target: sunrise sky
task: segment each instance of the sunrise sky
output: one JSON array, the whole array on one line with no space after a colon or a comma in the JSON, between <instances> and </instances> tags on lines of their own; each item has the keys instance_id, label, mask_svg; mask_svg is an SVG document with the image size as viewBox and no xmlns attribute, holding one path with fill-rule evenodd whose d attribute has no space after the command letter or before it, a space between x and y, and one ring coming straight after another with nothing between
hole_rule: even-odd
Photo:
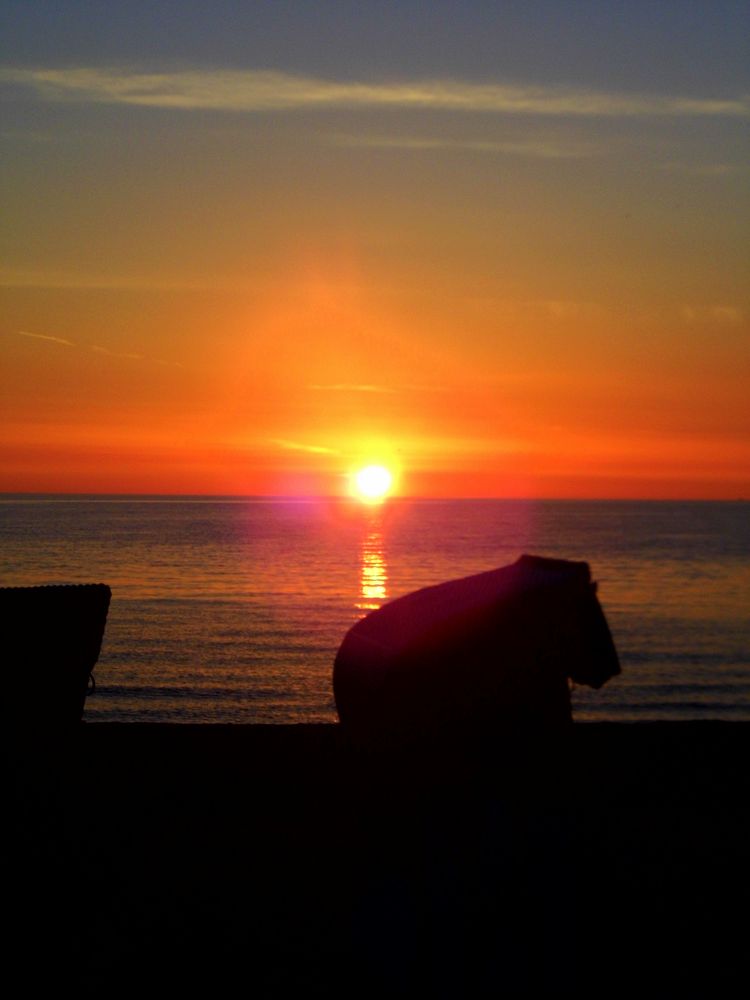
<instances>
[{"instance_id":1,"label":"sunrise sky","mask_svg":"<svg viewBox=\"0 0 750 1000\"><path fill-rule=\"evenodd\" d=\"M284 3L4 2L0 27L2 243L0 336L3 426L0 489L7 491L286 494L342 494L351 470L376 462L392 470L403 496L729 497L750 496L749 184L750 6L744 2Z\"/></svg>"}]
</instances>

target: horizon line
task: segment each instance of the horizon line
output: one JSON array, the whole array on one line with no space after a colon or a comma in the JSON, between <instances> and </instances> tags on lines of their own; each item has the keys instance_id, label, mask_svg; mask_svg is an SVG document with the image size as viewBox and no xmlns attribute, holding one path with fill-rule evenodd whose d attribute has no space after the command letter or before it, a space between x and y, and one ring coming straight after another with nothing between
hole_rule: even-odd
<instances>
[{"instance_id":1,"label":"horizon line","mask_svg":"<svg viewBox=\"0 0 750 1000\"><path fill-rule=\"evenodd\" d=\"M60 497L65 498L142 498L202 500L230 499L235 500L302 502L325 501L349 502L372 508L383 506L391 502L430 501L462 502L489 501L516 502L591 502L606 503L610 502L657 503L746 503L750 498L743 496L718 498L714 497L684 497L676 496L654 497L616 496L607 497L585 496L524 496L490 495L454 496L413 494L409 495L389 496L378 502L363 502L357 497L338 494L255 494L233 493L188 493L184 492L164 493L102 491L98 492L76 491L16 491L0 490L0 498Z\"/></svg>"}]
</instances>

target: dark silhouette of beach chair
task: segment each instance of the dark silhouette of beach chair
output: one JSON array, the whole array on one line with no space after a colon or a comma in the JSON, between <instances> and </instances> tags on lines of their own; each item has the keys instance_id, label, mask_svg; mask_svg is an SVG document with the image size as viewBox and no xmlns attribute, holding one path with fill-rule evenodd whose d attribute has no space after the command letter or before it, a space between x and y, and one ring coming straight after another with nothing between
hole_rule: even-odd
<instances>
[{"instance_id":1,"label":"dark silhouette of beach chair","mask_svg":"<svg viewBox=\"0 0 750 1000\"><path fill-rule=\"evenodd\" d=\"M59 728L81 721L86 696L93 681L93 669L100 652L111 595L110 587L101 584L0 588L0 618L5 649L5 675L2 686L5 702L3 716L12 728Z\"/></svg>"},{"instance_id":2,"label":"dark silhouette of beach chair","mask_svg":"<svg viewBox=\"0 0 750 1000\"><path fill-rule=\"evenodd\" d=\"M365 617L349 630L336 656L333 679L336 704L342 725L359 743L389 747L474 740L481 734L485 743L501 734L510 736L556 733L572 723L569 680L598 688L620 670L614 644L592 582L588 564L524 555L513 565L416 591L389 603Z\"/></svg>"},{"instance_id":3,"label":"dark silhouette of beach chair","mask_svg":"<svg viewBox=\"0 0 750 1000\"><path fill-rule=\"evenodd\" d=\"M619 671L617 654L586 563L523 556L511 566L422 589L386 604L354 625L345 637L334 662L334 692L344 738L354 750L349 795L360 801L364 822L353 842L348 880L355 900L354 947L376 985L373 996L394 992L393 985L426 983L429 995L548 995L550 977L567 987L564 958L578 942L569 904L575 897L572 844L575 833L567 818L572 789L570 775L575 764L569 679L598 688Z\"/></svg>"}]
</instances>

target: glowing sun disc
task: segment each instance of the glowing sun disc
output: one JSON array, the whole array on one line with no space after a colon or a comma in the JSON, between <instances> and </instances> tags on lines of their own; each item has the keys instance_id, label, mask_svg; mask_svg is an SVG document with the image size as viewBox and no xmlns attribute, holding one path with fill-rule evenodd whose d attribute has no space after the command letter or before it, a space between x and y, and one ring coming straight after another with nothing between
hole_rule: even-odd
<instances>
[{"instance_id":1,"label":"glowing sun disc","mask_svg":"<svg viewBox=\"0 0 750 1000\"><path fill-rule=\"evenodd\" d=\"M355 475L356 490L362 499L374 501L384 498L392 486L393 478L388 469L379 465L370 465L359 470Z\"/></svg>"}]
</instances>

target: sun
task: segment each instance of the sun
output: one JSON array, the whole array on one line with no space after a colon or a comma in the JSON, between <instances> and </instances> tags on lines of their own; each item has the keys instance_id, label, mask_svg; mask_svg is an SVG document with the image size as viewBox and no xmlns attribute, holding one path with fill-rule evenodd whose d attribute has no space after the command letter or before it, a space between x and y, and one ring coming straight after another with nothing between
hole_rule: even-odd
<instances>
[{"instance_id":1,"label":"sun","mask_svg":"<svg viewBox=\"0 0 750 1000\"><path fill-rule=\"evenodd\" d=\"M391 489L393 482L393 477L390 471L382 465L369 465L357 471L353 477L356 494L365 502L376 502L385 498Z\"/></svg>"}]
</instances>

